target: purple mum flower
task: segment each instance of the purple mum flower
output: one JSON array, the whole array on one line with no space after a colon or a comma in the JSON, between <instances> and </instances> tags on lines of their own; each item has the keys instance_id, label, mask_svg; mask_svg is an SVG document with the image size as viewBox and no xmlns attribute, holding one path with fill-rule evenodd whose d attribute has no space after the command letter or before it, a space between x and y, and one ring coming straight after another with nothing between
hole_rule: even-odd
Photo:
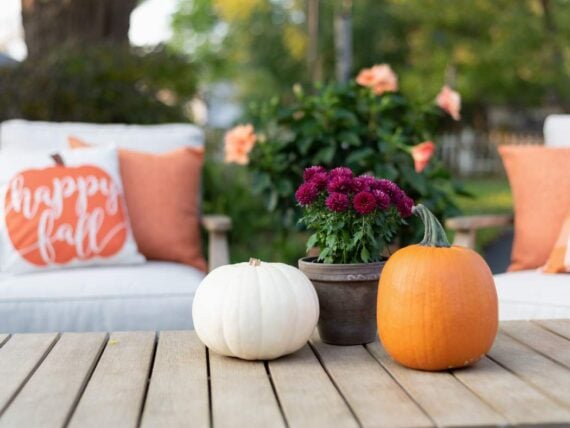
<instances>
[{"instance_id":1,"label":"purple mum flower","mask_svg":"<svg viewBox=\"0 0 570 428\"><path fill-rule=\"evenodd\" d=\"M303 175L304 181L310 181L312 177L317 174L322 173L326 173L326 171L324 167L320 166L312 166L310 167L305 169Z\"/></svg>"},{"instance_id":2,"label":"purple mum flower","mask_svg":"<svg viewBox=\"0 0 570 428\"><path fill-rule=\"evenodd\" d=\"M393 195L391 199L393 203L396 207L401 216L405 218L412 215L412 209L414 205L414 201L402 190L398 188L399 192Z\"/></svg>"},{"instance_id":3,"label":"purple mum flower","mask_svg":"<svg viewBox=\"0 0 570 428\"><path fill-rule=\"evenodd\" d=\"M398 201L396 204L397 209L401 216L404 218L410 217L412 214L413 207L414 205L414 201L402 191L402 196Z\"/></svg>"},{"instance_id":4,"label":"purple mum flower","mask_svg":"<svg viewBox=\"0 0 570 428\"><path fill-rule=\"evenodd\" d=\"M384 192L381 190L376 189L372 191L372 193L376 200L376 202L379 208L383 210L387 209L390 205L391 201L389 195Z\"/></svg>"},{"instance_id":5,"label":"purple mum flower","mask_svg":"<svg viewBox=\"0 0 570 428\"><path fill-rule=\"evenodd\" d=\"M319 192L317 187L313 182L304 183L300 185L295 194L296 199L300 205L305 206L309 205L315 201Z\"/></svg>"},{"instance_id":6,"label":"purple mum flower","mask_svg":"<svg viewBox=\"0 0 570 428\"><path fill-rule=\"evenodd\" d=\"M389 195L391 198L402 191L400 189L393 181L386 179L377 179L374 183L372 187L374 188L372 189L380 190Z\"/></svg>"},{"instance_id":7,"label":"purple mum flower","mask_svg":"<svg viewBox=\"0 0 570 428\"><path fill-rule=\"evenodd\" d=\"M346 177L351 178L353 177L353 173L351 169L346 167L339 167L332 169L330 172L331 178L340 177Z\"/></svg>"},{"instance_id":8,"label":"purple mum flower","mask_svg":"<svg viewBox=\"0 0 570 428\"><path fill-rule=\"evenodd\" d=\"M309 181L315 185L319 191L326 189L328 181L328 174L325 172L320 172L313 175L312 176Z\"/></svg>"},{"instance_id":9,"label":"purple mum flower","mask_svg":"<svg viewBox=\"0 0 570 428\"><path fill-rule=\"evenodd\" d=\"M331 172L331 178L327 186L328 191L331 193L337 192L342 193L348 193L354 190L352 186L353 182L352 178L347 176L332 176Z\"/></svg>"},{"instance_id":10,"label":"purple mum flower","mask_svg":"<svg viewBox=\"0 0 570 428\"><path fill-rule=\"evenodd\" d=\"M330 211L335 212L343 212L347 210L350 204L349 198L346 194L333 192L326 198L325 204Z\"/></svg>"},{"instance_id":11,"label":"purple mum flower","mask_svg":"<svg viewBox=\"0 0 570 428\"><path fill-rule=\"evenodd\" d=\"M364 215L368 214L374 211L376 207L376 202L375 198L373 194L369 192L364 191L356 194L353 199L353 205L356 211L361 214Z\"/></svg>"},{"instance_id":12,"label":"purple mum flower","mask_svg":"<svg viewBox=\"0 0 570 428\"><path fill-rule=\"evenodd\" d=\"M366 175L362 175L353 179L353 188L355 192L366 191L371 191L373 183L376 181L374 177Z\"/></svg>"}]
</instances>

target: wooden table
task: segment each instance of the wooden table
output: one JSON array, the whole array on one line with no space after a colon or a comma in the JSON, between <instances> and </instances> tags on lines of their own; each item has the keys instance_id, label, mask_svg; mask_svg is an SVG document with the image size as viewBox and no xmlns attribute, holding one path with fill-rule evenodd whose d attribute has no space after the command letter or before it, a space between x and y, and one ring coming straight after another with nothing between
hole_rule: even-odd
<instances>
[{"instance_id":1,"label":"wooden table","mask_svg":"<svg viewBox=\"0 0 570 428\"><path fill-rule=\"evenodd\" d=\"M278 427L487 426L513 424L534 424L541 427L548 423L570 425L570 320L505 322L490 355L472 368L439 373L408 370L391 361L378 342L366 346L338 347L327 345L315 340L293 355L272 362L248 362L222 357L208 351L192 332L86 333L0 335L0 427L54 426L133 427L213 426L218 427Z\"/></svg>"}]
</instances>

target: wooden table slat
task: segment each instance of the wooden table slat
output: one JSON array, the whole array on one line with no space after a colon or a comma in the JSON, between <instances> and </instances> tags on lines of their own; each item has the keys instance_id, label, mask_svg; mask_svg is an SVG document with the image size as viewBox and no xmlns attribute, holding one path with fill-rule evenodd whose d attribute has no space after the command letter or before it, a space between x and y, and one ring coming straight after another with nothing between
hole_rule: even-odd
<instances>
[{"instance_id":1,"label":"wooden table slat","mask_svg":"<svg viewBox=\"0 0 570 428\"><path fill-rule=\"evenodd\" d=\"M357 427L358 423L310 347L307 345L299 351L286 357L269 362L270 373L288 424L292 428L298 427L327 428L332 426L337 427Z\"/></svg>"},{"instance_id":2,"label":"wooden table slat","mask_svg":"<svg viewBox=\"0 0 570 428\"><path fill-rule=\"evenodd\" d=\"M467 370L454 370L454 375L463 383L508 419L511 423L520 424L542 424L553 423L570 419L570 411L552 400L510 372L488 358L484 358L475 365Z\"/></svg>"},{"instance_id":3,"label":"wooden table slat","mask_svg":"<svg viewBox=\"0 0 570 428\"><path fill-rule=\"evenodd\" d=\"M410 399L406 393L378 363L363 346L341 347L324 344L318 340L312 340L313 346L325 365L330 375L353 410L362 425L366 427L371 426L433 426L432 422L416 404Z\"/></svg>"},{"instance_id":4,"label":"wooden table slat","mask_svg":"<svg viewBox=\"0 0 570 428\"><path fill-rule=\"evenodd\" d=\"M119 332L111 335L100 359L70 421L70 427L135 427L138 422L146 390L149 371L154 349L155 332Z\"/></svg>"},{"instance_id":5,"label":"wooden table slat","mask_svg":"<svg viewBox=\"0 0 570 428\"><path fill-rule=\"evenodd\" d=\"M193 427L209 427L209 406L206 349L193 331L172 331L159 333L158 343L145 406L142 419L142 427L176 427L187 426L190 420Z\"/></svg>"},{"instance_id":6,"label":"wooden table slat","mask_svg":"<svg viewBox=\"0 0 570 428\"><path fill-rule=\"evenodd\" d=\"M451 374L446 372L428 372L408 369L393 361L378 342L366 345L376 359L383 365L438 425L450 426L485 425L499 425L507 423L506 419L468 389Z\"/></svg>"},{"instance_id":7,"label":"wooden table slat","mask_svg":"<svg viewBox=\"0 0 570 428\"><path fill-rule=\"evenodd\" d=\"M38 365L49 351L59 335L55 333L47 333L43 334L14 334L0 349L0 416L14 396L28 379Z\"/></svg>"},{"instance_id":8,"label":"wooden table slat","mask_svg":"<svg viewBox=\"0 0 570 428\"><path fill-rule=\"evenodd\" d=\"M497 339L489 354L492 359L513 372L520 378L540 389L544 393L555 400L570 406L570 371L559 364L549 359L501 332L499 332Z\"/></svg>"},{"instance_id":9,"label":"wooden table slat","mask_svg":"<svg viewBox=\"0 0 570 428\"><path fill-rule=\"evenodd\" d=\"M553 332L570 340L570 319L561 319L559 320L538 320L532 321L535 323Z\"/></svg>"},{"instance_id":10,"label":"wooden table slat","mask_svg":"<svg viewBox=\"0 0 570 428\"><path fill-rule=\"evenodd\" d=\"M529 346L535 350L564 365L570 369L570 341L535 324L528 321L515 321L511 322L506 322L501 324L501 330L517 340Z\"/></svg>"},{"instance_id":11,"label":"wooden table slat","mask_svg":"<svg viewBox=\"0 0 570 428\"><path fill-rule=\"evenodd\" d=\"M99 356L106 337L105 333L66 333L61 337L16 398L8 408L0 421L0 427L30 426L57 427L63 426Z\"/></svg>"},{"instance_id":12,"label":"wooden table slat","mask_svg":"<svg viewBox=\"0 0 570 428\"><path fill-rule=\"evenodd\" d=\"M213 426L217 428L234 427L284 427L285 424L267 372L263 362L252 362L221 356L210 350L209 355L211 387Z\"/></svg>"}]
</instances>

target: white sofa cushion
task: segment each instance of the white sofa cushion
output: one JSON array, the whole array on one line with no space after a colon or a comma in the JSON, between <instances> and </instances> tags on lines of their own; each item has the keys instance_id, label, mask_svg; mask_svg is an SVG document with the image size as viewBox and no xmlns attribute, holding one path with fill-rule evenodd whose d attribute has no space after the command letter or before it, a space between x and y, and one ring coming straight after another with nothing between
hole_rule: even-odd
<instances>
[{"instance_id":1,"label":"white sofa cushion","mask_svg":"<svg viewBox=\"0 0 570 428\"><path fill-rule=\"evenodd\" d=\"M551 115L546 118L543 129L545 145L551 147L570 147L570 115Z\"/></svg>"},{"instance_id":2,"label":"white sofa cushion","mask_svg":"<svg viewBox=\"0 0 570 428\"><path fill-rule=\"evenodd\" d=\"M499 315L501 320L570 318L570 274L545 274L535 270L531 270L494 275L499 299Z\"/></svg>"},{"instance_id":3,"label":"white sofa cushion","mask_svg":"<svg viewBox=\"0 0 570 428\"><path fill-rule=\"evenodd\" d=\"M188 146L201 148L204 144L204 133L199 127L188 124L138 125L77 123L67 122L61 123L19 120L12 120L1 123L0 131L0 149L5 150L44 150L52 150L56 151L68 148L68 136L73 135L91 144L115 144L119 147L153 153L161 153Z\"/></svg>"},{"instance_id":4,"label":"white sofa cushion","mask_svg":"<svg viewBox=\"0 0 570 428\"><path fill-rule=\"evenodd\" d=\"M191 267L176 263L152 261L138 266L93 267L44 272L18 276L0 276L0 333L67 331L102 331L192 329L192 303L195 291L203 278L203 273Z\"/></svg>"}]
</instances>

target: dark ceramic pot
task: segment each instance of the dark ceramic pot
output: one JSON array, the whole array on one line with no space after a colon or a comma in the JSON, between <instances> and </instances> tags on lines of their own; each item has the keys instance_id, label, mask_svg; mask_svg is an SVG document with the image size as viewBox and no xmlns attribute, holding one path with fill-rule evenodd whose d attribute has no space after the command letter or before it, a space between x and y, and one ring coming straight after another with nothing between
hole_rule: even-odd
<instances>
[{"instance_id":1,"label":"dark ceramic pot","mask_svg":"<svg viewBox=\"0 0 570 428\"><path fill-rule=\"evenodd\" d=\"M376 339L377 333L376 311L377 303L378 282L385 262L377 262L365 264L332 264L316 263L316 257L306 257L299 260L299 268L312 282L317 292L320 306L320 315L318 323L318 330L322 341L329 344L338 345L358 345L372 342Z\"/></svg>"}]
</instances>

